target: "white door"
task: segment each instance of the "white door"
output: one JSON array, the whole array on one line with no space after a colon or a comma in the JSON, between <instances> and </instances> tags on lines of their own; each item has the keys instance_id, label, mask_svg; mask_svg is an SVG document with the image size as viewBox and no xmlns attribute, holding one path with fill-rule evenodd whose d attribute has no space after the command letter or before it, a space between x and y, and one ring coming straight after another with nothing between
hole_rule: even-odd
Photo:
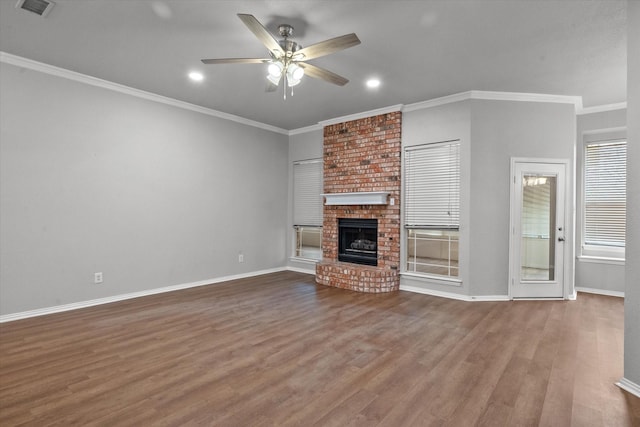
<instances>
[{"instance_id":1,"label":"white door","mask_svg":"<svg viewBox=\"0 0 640 427\"><path fill-rule=\"evenodd\" d=\"M511 220L510 255L510 297L515 298L562 298L564 289L565 204L565 184L566 162L552 163L512 159Z\"/></svg>"}]
</instances>

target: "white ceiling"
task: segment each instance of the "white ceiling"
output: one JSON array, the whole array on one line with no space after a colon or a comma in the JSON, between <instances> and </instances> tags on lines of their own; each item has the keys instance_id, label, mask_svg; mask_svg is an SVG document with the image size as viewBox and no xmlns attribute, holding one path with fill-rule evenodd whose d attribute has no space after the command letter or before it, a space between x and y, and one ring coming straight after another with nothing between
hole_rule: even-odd
<instances>
[{"instance_id":1,"label":"white ceiling","mask_svg":"<svg viewBox=\"0 0 640 427\"><path fill-rule=\"evenodd\" d=\"M8 53L289 130L314 125L319 121L400 104L409 104L471 90L498 91L582 96L584 107L626 102L626 1L482 0L473 1L365 0L260 1L148 0L59 0L46 19L14 7L17 0L0 0L0 50ZM280 22L294 25L294 38L304 46L355 31L363 44L310 62L350 79L344 88L307 77L294 90L294 96L283 100L282 91L266 93L265 64L203 65L199 59L226 57L266 57L267 50L235 15L240 12L252 14L275 35ZM186 77L189 70L202 70L206 79L197 85ZM378 90L368 90L363 83L374 75L383 81Z\"/></svg>"}]
</instances>

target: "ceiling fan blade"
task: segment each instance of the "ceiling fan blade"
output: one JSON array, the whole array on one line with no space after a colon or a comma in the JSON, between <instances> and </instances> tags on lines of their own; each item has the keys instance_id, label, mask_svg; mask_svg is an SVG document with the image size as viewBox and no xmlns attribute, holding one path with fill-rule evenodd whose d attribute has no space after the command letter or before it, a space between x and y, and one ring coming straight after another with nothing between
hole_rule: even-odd
<instances>
[{"instance_id":1,"label":"ceiling fan blade","mask_svg":"<svg viewBox=\"0 0 640 427\"><path fill-rule=\"evenodd\" d=\"M327 55L360 44L361 42L355 33L349 34L333 38L301 49L295 52L294 58L299 56L301 60L305 60L312 59Z\"/></svg>"},{"instance_id":2,"label":"ceiling fan blade","mask_svg":"<svg viewBox=\"0 0 640 427\"><path fill-rule=\"evenodd\" d=\"M278 57L284 55L284 51L278 42L273 36L253 15L247 14L238 14L238 16L254 35L272 52Z\"/></svg>"},{"instance_id":3,"label":"ceiling fan blade","mask_svg":"<svg viewBox=\"0 0 640 427\"><path fill-rule=\"evenodd\" d=\"M304 69L306 75L314 78L318 78L337 85L343 86L349 82L349 80L343 77L325 69L309 64L301 62L297 64Z\"/></svg>"},{"instance_id":4,"label":"ceiling fan blade","mask_svg":"<svg viewBox=\"0 0 640 427\"><path fill-rule=\"evenodd\" d=\"M205 64L222 64L243 63L266 63L271 61L271 59L255 58L222 58L218 59L202 59L201 61Z\"/></svg>"}]
</instances>

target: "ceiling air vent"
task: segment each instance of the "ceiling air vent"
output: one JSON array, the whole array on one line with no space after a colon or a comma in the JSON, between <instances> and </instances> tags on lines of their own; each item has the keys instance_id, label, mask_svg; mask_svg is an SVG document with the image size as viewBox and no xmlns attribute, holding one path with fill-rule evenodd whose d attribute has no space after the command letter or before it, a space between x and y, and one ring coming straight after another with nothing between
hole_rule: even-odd
<instances>
[{"instance_id":1,"label":"ceiling air vent","mask_svg":"<svg viewBox=\"0 0 640 427\"><path fill-rule=\"evenodd\" d=\"M48 0L18 0L16 7L36 14L43 17L46 17L56 3Z\"/></svg>"}]
</instances>

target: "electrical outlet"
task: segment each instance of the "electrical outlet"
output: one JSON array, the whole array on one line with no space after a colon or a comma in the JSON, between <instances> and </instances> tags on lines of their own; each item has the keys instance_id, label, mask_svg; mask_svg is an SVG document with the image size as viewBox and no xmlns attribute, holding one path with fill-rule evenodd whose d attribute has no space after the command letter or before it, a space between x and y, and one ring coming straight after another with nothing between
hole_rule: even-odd
<instances>
[{"instance_id":1,"label":"electrical outlet","mask_svg":"<svg viewBox=\"0 0 640 427\"><path fill-rule=\"evenodd\" d=\"M241 252L238 256L238 261L239 263L243 263L244 261L244 256Z\"/></svg>"},{"instance_id":2,"label":"electrical outlet","mask_svg":"<svg viewBox=\"0 0 640 427\"><path fill-rule=\"evenodd\" d=\"M101 272L98 272L94 273L94 282L95 284L99 284L103 283L103 273Z\"/></svg>"}]
</instances>

